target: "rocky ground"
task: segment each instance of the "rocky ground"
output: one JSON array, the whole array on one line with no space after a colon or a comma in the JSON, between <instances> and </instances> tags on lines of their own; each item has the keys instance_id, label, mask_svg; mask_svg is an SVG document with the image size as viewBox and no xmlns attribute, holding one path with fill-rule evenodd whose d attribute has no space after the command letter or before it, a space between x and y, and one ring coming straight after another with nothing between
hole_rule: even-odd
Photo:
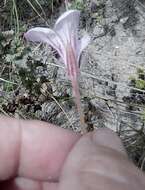
<instances>
[{"instance_id":1,"label":"rocky ground","mask_svg":"<svg viewBox=\"0 0 145 190\"><path fill-rule=\"evenodd\" d=\"M139 167L144 169L145 151L145 134L144 130L145 110L145 42L145 2L142 0L138 1L132 0L87 0L84 7L78 7L82 9L80 25L80 35L87 31L91 37L91 43L84 52L81 58L80 90L82 99L82 106L85 114L85 118L89 131L99 127L108 127L117 132L122 138L130 155ZM1 67L1 78L13 82L11 83L1 81L0 86L0 91L1 95L0 100L1 104L0 107L1 113L12 116L28 119L32 118L54 123L61 127L73 129L75 131L80 131L79 120L73 99L72 94L71 84L68 80L61 60L56 53L49 48L47 50L40 46L26 44L22 39L22 41L12 40L13 33L7 34L3 33L1 40L1 63L3 63ZM57 16L65 10L64 6L59 6L57 13L50 22L51 27ZM6 41L4 35L8 36Z\"/></svg>"}]
</instances>

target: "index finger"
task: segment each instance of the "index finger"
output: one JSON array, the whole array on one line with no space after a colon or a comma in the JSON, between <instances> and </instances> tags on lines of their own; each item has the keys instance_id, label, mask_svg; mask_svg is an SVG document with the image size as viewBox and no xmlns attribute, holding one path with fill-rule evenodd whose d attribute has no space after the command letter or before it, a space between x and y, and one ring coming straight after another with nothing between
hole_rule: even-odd
<instances>
[{"instance_id":1,"label":"index finger","mask_svg":"<svg viewBox=\"0 0 145 190\"><path fill-rule=\"evenodd\" d=\"M36 121L27 121L8 118L4 117L0 117L0 180L4 180L8 179L17 175L23 177L29 178L37 180L52 180L58 178L65 159L75 143L80 137L80 135L74 133L68 130L63 129L44 122Z\"/></svg>"}]
</instances>

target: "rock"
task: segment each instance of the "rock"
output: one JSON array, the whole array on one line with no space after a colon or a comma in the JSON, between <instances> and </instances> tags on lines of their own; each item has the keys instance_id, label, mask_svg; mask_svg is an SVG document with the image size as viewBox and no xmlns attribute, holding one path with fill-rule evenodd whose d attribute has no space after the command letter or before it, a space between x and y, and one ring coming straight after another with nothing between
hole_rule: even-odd
<instances>
[{"instance_id":1,"label":"rock","mask_svg":"<svg viewBox=\"0 0 145 190\"><path fill-rule=\"evenodd\" d=\"M105 31L103 26L100 24L96 25L96 26L93 31L93 38L96 38L101 37L105 35Z\"/></svg>"}]
</instances>

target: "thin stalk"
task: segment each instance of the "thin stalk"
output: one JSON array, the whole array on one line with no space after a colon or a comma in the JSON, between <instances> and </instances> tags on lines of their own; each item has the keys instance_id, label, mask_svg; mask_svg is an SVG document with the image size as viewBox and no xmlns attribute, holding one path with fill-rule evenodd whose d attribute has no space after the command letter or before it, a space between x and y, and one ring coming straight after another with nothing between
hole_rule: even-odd
<instances>
[{"instance_id":1,"label":"thin stalk","mask_svg":"<svg viewBox=\"0 0 145 190\"><path fill-rule=\"evenodd\" d=\"M84 114L81 106L81 100L80 93L79 89L78 80L72 79L71 82L72 80L72 85L73 93L75 97L75 101L78 113L79 113L80 121L81 129L81 133L84 134L86 133L86 126Z\"/></svg>"},{"instance_id":2,"label":"thin stalk","mask_svg":"<svg viewBox=\"0 0 145 190\"><path fill-rule=\"evenodd\" d=\"M79 89L78 80L79 69L78 67L77 60L72 47L71 44L69 44L66 49L67 49L67 67L68 75L71 81L72 85L73 94L75 98L75 101L77 109L79 114L80 120L81 130L82 134L86 133L86 127L84 114L82 110L81 103L80 93Z\"/></svg>"},{"instance_id":3,"label":"thin stalk","mask_svg":"<svg viewBox=\"0 0 145 190\"><path fill-rule=\"evenodd\" d=\"M70 118L61 105L52 94L47 91L47 92L54 101L60 108L66 117L69 122L71 127L73 127L73 123L72 123Z\"/></svg>"},{"instance_id":4,"label":"thin stalk","mask_svg":"<svg viewBox=\"0 0 145 190\"><path fill-rule=\"evenodd\" d=\"M68 0L65 0L65 6L66 10L70 9L68 7Z\"/></svg>"},{"instance_id":5,"label":"thin stalk","mask_svg":"<svg viewBox=\"0 0 145 190\"><path fill-rule=\"evenodd\" d=\"M40 18L46 22L46 21L37 10L30 0L27 0L28 3L36 13ZM38 1L36 0L35 1L41 9L45 17L45 13L42 7Z\"/></svg>"},{"instance_id":6,"label":"thin stalk","mask_svg":"<svg viewBox=\"0 0 145 190\"><path fill-rule=\"evenodd\" d=\"M16 32L18 35L20 30L19 23L19 17L17 7L15 0L13 0L13 13L16 19L15 25L16 27Z\"/></svg>"},{"instance_id":7,"label":"thin stalk","mask_svg":"<svg viewBox=\"0 0 145 190\"><path fill-rule=\"evenodd\" d=\"M54 7L53 4L54 4L53 0L52 0L51 5L52 13L54 11Z\"/></svg>"},{"instance_id":8,"label":"thin stalk","mask_svg":"<svg viewBox=\"0 0 145 190\"><path fill-rule=\"evenodd\" d=\"M38 0L35 0L36 3L40 8L44 16L46 17L46 16L45 12L43 8L39 2ZM27 0L28 4L30 1Z\"/></svg>"},{"instance_id":9,"label":"thin stalk","mask_svg":"<svg viewBox=\"0 0 145 190\"><path fill-rule=\"evenodd\" d=\"M6 80L2 78L0 78L0 81L12 84L18 85L18 83L16 83Z\"/></svg>"}]
</instances>

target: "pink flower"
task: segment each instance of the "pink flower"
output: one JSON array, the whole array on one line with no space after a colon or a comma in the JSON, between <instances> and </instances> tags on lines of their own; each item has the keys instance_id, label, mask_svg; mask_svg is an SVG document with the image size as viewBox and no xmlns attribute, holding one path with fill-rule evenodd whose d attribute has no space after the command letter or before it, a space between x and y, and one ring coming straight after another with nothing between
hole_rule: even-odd
<instances>
[{"instance_id":1,"label":"pink flower","mask_svg":"<svg viewBox=\"0 0 145 190\"><path fill-rule=\"evenodd\" d=\"M77 107L79 112L81 112L81 108L80 99L79 89L78 85L77 78L79 71L79 64L80 56L82 52L87 46L90 40L89 36L87 35L83 37L83 38L79 40L78 35L79 20L80 16L80 11L76 10L71 10L67 11L58 18L53 29L47 28L38 27L30 29L24 36L28 41L45 43L53 47L58 52L64 63L66 67L67 71L69 77L72 82L74 96L76 97L76 101Z\"/></svg>"}]
</instances>

